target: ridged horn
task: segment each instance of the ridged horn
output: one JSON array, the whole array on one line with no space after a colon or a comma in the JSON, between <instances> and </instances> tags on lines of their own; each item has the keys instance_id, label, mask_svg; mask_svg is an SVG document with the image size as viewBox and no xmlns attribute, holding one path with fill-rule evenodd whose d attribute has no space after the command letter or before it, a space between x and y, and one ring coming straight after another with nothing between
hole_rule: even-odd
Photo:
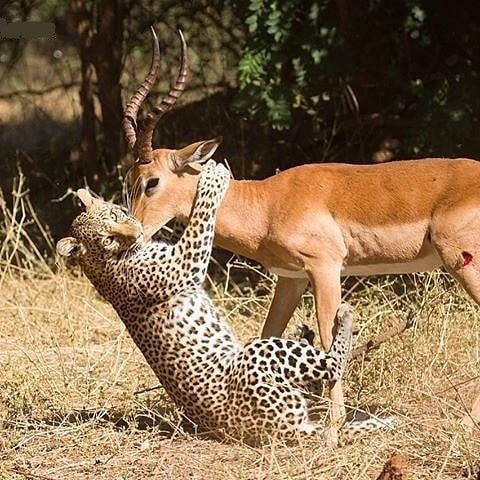
<instances>
[{"instance_id":1,"label":"ridged horn","mask_svg":"<svg viewBox=\"0 0 480 480\"><path fill-rule=\"evenodd\" d=\"M137 142L135 148L137 155L137 163L150 163L153 159L152 153L153 149L152 140L155 127L162 116L172 108L185 89L187 83L188 67L188 61L187 46L182 31L178 30L181 42L181 63L178 75L174 86L158 105L154 107L152 111L147 116L139 132Z\"/></svg>"},{"instance_id":2,"label":"ridged horn","mask_svg":"<svg viewBox=\"0 0 480 480\"><path fill-rule=\"evenodd\" d=\"M160 52L158 39L154 30L153 27L150 27L152 35L153 52L150 70L144 81L130 99L126 106L122 123L125 137L129 151L134 152L137 139L137 133L138 129L137 122L137 117L139 109L142 105L146 97L150 92L157 78L160 64Z\"/></svg>"}]
</instances>

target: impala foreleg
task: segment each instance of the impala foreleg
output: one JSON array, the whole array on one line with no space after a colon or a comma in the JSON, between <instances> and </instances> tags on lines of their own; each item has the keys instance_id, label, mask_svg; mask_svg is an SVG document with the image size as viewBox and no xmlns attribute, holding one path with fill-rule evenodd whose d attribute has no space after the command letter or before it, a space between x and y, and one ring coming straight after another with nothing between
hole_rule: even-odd
<instances>
[{"instance_id":1,"label":"impala foreleg","mask_svg":"<svg viewBox=\"0 0 480 480\"><path fill-rule=\"evenodd\" d=\"M292 315L308 283L308 279L296 278L279 277L275 289L273 298L261 334L262 338L273 337L281 337L286 327L288 322Z\"/></svg>"},{"instance_id":2,"label":"impala foreleg","mask_svg":"<svg viewBox=\"0 0 480 480\"><path fill-rule=\"evenodd\" d=\"M336 314L341 302L341 288L340 277L342 262L336 262L328 261L319 263L319 264L307 270L312 283L315 300L316 314L321 341L324 349L328 351L331 347L334 335L335 321ZM345 410L342 383L341 380L334 382L329 382L328 386L330 399L332 403L330 411L331 415L332 428L329 433L329 441L333 444L337 444L338 434L338 429L343 422L345 415Z\"/></svg>"}]
</instances>

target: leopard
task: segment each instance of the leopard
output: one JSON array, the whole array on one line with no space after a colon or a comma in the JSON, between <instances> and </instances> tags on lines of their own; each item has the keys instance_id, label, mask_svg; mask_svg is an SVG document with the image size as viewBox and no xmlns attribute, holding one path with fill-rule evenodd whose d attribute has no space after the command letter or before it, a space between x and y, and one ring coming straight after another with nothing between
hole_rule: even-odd
<instances>
[{"instance_id":1,"label":"leopard","mask_svg":"<svg viewBox=\"0 0 480 480\"><path fill-rule=\"evenodd\" d=\"M101 296L112 305L138 348L181 414L201 430L227 434L231 437L256 438L265 433L283 436L321 432L325 427L324 422L311 417L309 393L317 393L322 380L334 381L342 378L352 341L353 310L346 304L342 304L336 313L337 325L334 342L328 352L316 348L306 339L256 338L242 345L225 319L215 306L204 286L213 245L216 212L222 201L230 180L229 170L211 160L202 170L191 215L180 237L171 241L167 238L145 239L142 225L126 208L104 200L81 188L76 194L86 209L73 220L69 235L57 243L57 254L66 257L75 257L84 273Z\"/></svg>"}]
</instances>

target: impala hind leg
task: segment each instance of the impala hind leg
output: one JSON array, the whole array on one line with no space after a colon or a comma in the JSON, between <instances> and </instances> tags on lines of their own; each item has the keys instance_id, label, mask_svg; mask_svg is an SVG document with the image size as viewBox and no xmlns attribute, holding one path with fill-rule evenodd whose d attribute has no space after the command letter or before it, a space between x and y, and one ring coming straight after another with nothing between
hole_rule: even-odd
<instances>
[{"instance_id":1,"label":"impala hind leg","mask_svg":"<svg viewBox=\"0 0 480 480\"><path fill-rule=\"evenodd\" d=\"M480 252L475 262L475 257L465 259L468 263L451 273L457 278L464 288L478 305L480 305ZM462 419L462 423L469 428L473 427L475 423L480 423L480 394L478 394L474 401L469 415L467 415ZM461 254L462 257L466 256Z\"/></svg>"},{"instance_id":2,"label":"impala hind leg","mask_svg":"<svg viewBox=\"0 0 480 480\"><path fill-rule=\"evenodd\" d=\"M341 302L341 285L340 278L342 262L332 262L329 258L327 261L318 263L312 268L308 268L307 271L312 283L315 301L316 315L318 326L322 344L325 351L329 351L333 342L336 314ZM343 424L345 416L345 409L342 383L341 380L328 383L329 394L331 402L330 414L331 420L331 428L327 435L328 440L332 445L338 443L338 429Z\"/></svg>"},{"instance_id":3,"label":"impala hind leg","mask_svg":"<svg viewBox=\"0 0 480 480\"><path fill-rule=\"evenodd\" d=\"M262 338L275 337L281 337L286 327L289 320L292 316L295 309L308 283L308 279L300 278L295 278L279 277L275 289L273 298L264 324L261 336Z\"/></svg>"},{"instance_id":4,"label":"impala hind leg","mask_svg":"<svg viewBox=\"0 0 480 480\"><path fill-rule=\"evenodd\" d=\"M457 278L464 288L478 305L480 305L480 255L475 263L474 258L472 258L469 262L452 273ZM474 401L470 411L471 414L464 416L461 423L471 430L476 422L476 424L480 423L480 394L478 394Z\"/></svg>"},{"instance_id":5,"label":"impala hind leg","mask_svg":"<svg viewBox=\"0 0 480 480\"><path fill-rule=\"evenodd\" d=\"M462 241L462 248L455 248L451 245L443 246L438 244L437 249L441 256L446 269L456 278L475 302L480 306L480 251L474 246L467 248ZM475 423L480 423L480 393L475 399L469 415L466 415L462 420L462 424L471 429Z\"/></svg>"}]
</instances>

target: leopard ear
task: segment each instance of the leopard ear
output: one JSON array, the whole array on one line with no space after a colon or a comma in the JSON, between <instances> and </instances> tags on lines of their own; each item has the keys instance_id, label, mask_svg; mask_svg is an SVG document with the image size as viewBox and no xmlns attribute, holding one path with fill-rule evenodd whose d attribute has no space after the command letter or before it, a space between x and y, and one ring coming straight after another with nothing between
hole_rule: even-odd
<instances>
[{"instance_id":1,"label":"leopard ear","mask_svg":"<svg viewBox=\"0 0 480 480\"><path fill-rule=\"evenodd\" d=\"M57 242L56 246L56 250L59 255L67 257L74 256L82 256L85 252L85 248L82 243L73 237L65 237Z\"/></svg>"},{"instance_id":2,"label":"leopard ear","mask_svg":"<svg viewBox=\"0 0 480 480\"><path fill-rule=\"evenodd\" d=\"M76 194L81 201L87 210L89 208L93 205L94 201L94 198L90 193L88 190L82 188L82 189L77 190Z\"/></svg>"},{"instance_id":3,"label":"leopard ear","mask_svg":"<svg viewBox=\"0 0 480 480\"><path fill-rule=\"evenodd\" d=\"M95 205L100 206L103 200L99 197L96 197L91 194L89 190L83 188L78 190L77 190L76 194L77 196L81 201L87 210L88 210L95 206Z\"/></svg>"}]
</instances>

